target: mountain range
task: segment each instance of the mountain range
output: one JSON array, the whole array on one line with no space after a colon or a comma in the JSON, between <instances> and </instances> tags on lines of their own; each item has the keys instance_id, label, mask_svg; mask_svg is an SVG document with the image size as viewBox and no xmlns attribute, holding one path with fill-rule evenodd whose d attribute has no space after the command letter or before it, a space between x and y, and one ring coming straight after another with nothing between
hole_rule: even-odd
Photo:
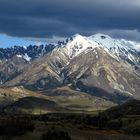
<instances>
[{"instance_id":1,"label":"mountain range","mask_svg":"<svg viewBox=\"0 0 140 140\"><path fill-rule=\"evenodd\" d=\"M88 37L77 34L63 41L53 44L49 44L45 46L33 46L23 47L17 46L9 48L0 48L0 79L1 89L9 89L15 88L27 90L33 92L32 96L35 96L35 94L42 96L60 105L65 110L84 110L89 111L93 110L106 108L118 104L120 104L130 99L135 98L139 99L140 97L140 52L140 43L126 40L124 39L114 39L107 35L101 34L96 34ZM16 99L16 105L18 104L17 100L22 98L21 97ZM15 102L13 101L11 104ZM9 104L8 107L9 110Z\"/></svg>"}]
</instances>

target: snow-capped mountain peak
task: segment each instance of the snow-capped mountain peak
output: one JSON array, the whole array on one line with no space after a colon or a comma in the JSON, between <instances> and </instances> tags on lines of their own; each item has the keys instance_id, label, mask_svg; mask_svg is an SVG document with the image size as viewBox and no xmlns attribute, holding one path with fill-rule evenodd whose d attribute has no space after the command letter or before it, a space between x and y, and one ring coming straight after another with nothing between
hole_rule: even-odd
<instances>
[{"instance_id":1,"label":"snow-capped mountain peak","mask_svg":"<svg viewBox=\"0 0 140 140\"><path fill-rule=\"evenodd\" d=\"M110 36L103 34L96 34L88 37L80 35L81 34L77 34L73 36L62 46L67 49L67 53L70 59L71 59L77 56L87 52L91 51L96 48L100 48L102 49L112 57L117 60L123 60L121 59L128 61L129 63L133 63L135 64L140 63L139 56L140 44L135 42L124 40L126 39L115 39L110 37Z\"/></svg>"},{"instance_id":2,"label":"snow-capped mountain peak","mask_svg":"<svg viewBox=\"0 0 140 140\"><path fill-rule=\"evenodd\" d=\"M72 37L73 39L78 38L83 38L83 36L77 33L78 34L73 35Z\"/></svg>"},{"instance_id":3,"label":"snow-capped mountain peak","mask_svg":"<svg viewBox=\"0 0 140 140\"><path fill-rule=\"evenodd\" d=\"M110 48L114 46L115 40L110 37L110 36L102 34L96 34L88 37L89 40L97 42L103 46L107 47L105 48Z\"/></svg>"},{"instance_id":4,"label":"snow-capped mountain peak","mask_svg":"<svg viewBox=\"0 0 140 140\"><path fill-rule=\"evenodd\" d=\"M97 42L103 46L109 49L114 48L119 49L117 48L124 49L132 49L138 51L140 51L140 43L127 40L123 39L115 39L109 36L109 35L102 34L98 33L100 34L96 34L88 37L89 40Z\"/></svg>"},{"instance_id":5,"label":"snow-capped mountain peak","mask_svg":"<svg viewBox=\"0 0 140 140\"><path fill-rule=\"evenodd\" d=\"M95 34L95 35L88 37L91 41L94 41L99 43L111 56L118 60L122 60L122 59L127 61L127 62L135 64L139 64L140 63L139 54L140 48L140 44L136 42L130 41L123 39L115 39L110 37L110 36L102 34Z\"/></svg>"},{"instance_id":6,"label":"snow-capped mountain peak","mask_svg":"<svg viewBox=\"0 0 140 140\"><path fill-rule=\"evenodd\" d=\"M71 37L73 38L67 43L65 47L67 48L69 57L71 59L77 56L78 55L79 55L85 51L90 50L92 50L98 46L98 43L91 41L86 37L84 36L82 36L78 34L75 35Z\"/></svg>"}]
</instances>

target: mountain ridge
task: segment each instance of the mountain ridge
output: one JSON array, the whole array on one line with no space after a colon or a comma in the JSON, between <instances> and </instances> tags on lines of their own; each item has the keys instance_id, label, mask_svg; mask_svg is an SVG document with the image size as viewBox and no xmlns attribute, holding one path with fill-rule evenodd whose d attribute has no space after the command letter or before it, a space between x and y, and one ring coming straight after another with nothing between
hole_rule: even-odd
<instances>
[{"instance_id":1,"label":"mountain ridge","mask_svg":"<svg viewBox=\"0 0 140 140\"><path fill-rule=\"evenodd\" d=\"M106 35L102 34L98 34L91 36L87 37L77 34L65 40L65 42L60 42L49 52L44 55L33 60L28 64L22 68L21 67L20 73L9 80L6 81L2 86L6 87L13 86L23 86L31 90L38 91L45 94L50 90L56 89L58 87L62 87L66 86L70 87L74 91L80 91L96 98L98 97L104 100L119 104L129 99L134 98L140 98L140 93L139 95L140 87L139 89L140 81L140 55L138 49L139 44L130 42L125 40L114 39ZM137 49L133 49L135 45L137 45ZM21 56L18 57L20 60ZM63 90L60 92L63 93Z\"/></svg>"}]
</instances>

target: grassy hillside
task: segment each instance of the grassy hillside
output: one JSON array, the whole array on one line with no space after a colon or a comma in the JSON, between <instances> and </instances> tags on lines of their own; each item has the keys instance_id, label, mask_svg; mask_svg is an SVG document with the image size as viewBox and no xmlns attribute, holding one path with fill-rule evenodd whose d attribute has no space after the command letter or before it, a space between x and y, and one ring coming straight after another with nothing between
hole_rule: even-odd
<instances>
[{"instance_id":1,"label":"grassy hillside","mask_svg":"<svg viewBox=\"0 0 140 140\"><path fill-rule=\"evenodd\" d=\"M26 98L22 98L10 105L5 107L4 110L4 112L9 113L16 113L20 114L18 113L31 114L43 114L53 112L65 112L68 110L66 109L65 109L57 104L53 101L52 101L38 97L24 97Z\"/></svg>"},{"instance_id":2,"label":"grassy hillside","mask_svg":"<svg viewBox=\"0 0 140 140\"><path fill-rule=\"evenodd\" d=\"M1 111L12 112L10 113L20 112L27 113L32 114L30 113L36 114L40 114L40 109L42 114L49 112L54 112L58 111L58 108L61 108L60 111L67 112L84 113L88 113L90 114L100 110L104 110L115 105L113 102L85 93L78 90L79 89L75 90L68 86L60 87L55 89L44 91L36 92L28 90L23 87L19 86L19 87L0 88L0 105ZM54 103L53 107L48 109L48 105L49 105L48 101L52 102ZM7 108L5 109L2 108Z\"/></svg>"},{"instance_id":3,"label":"grassy hillside","mask_svg":"<svg viewBox=\"0 0 140 140\"><path fill-rule=\"evenodd\" d=\"M59 104L60 104L66 108L69 108L67 109L79 112L87 112L91 113L98 110L104 110L111 107L115 105L114 103L108 100L103 99L89 94L84 92L79 91L78 89L76 90L73 89L69 86L63 86L65 87L61 87L54 89L46 91L42 91L42 93L48 96L53 99Z\"/></svg>"},{"instance_id":4,"label":"grassy hillside","mask_svg":"<svg viewBox=\"0 0 140 140\"><path fill-rule=\"evenodd\" d=\"M21 87L12 87L0 88L0 107L6 106L11 104L12 103L13 103L18 100L22 98L33 96L31 97L38 97L46 99L48 99L48 97L37 93L26 89L24 87L20 86Z\"/></svg>"}]
</instances>

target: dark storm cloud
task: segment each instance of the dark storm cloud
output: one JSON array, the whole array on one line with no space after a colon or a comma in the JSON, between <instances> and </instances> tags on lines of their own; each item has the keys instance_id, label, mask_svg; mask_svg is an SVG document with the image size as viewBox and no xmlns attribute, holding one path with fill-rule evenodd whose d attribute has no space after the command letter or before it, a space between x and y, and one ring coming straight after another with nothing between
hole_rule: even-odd
<instances>
[{"instance_id":1,"label":"dark storm cloud","mask_svg":"<svg viewBox=\"0 0 140 140\"><path fill-rule=\"evenodd\" d=\"M124 31L130 31L123 35L126 39L129 34L133 34L132 39L138 40L135 36L139 34L140 28L140 20L139 16L140 12L140 0L134 0L133 1L127 0L0 0L0 32L13 36L24 37L37 37L39 38L57 36L69 36L78 32L85 35L89 35L98 31L108 33L114 36L119 37L119 33L122 33L124 29Z\"/></svg>"}]
</instances>

